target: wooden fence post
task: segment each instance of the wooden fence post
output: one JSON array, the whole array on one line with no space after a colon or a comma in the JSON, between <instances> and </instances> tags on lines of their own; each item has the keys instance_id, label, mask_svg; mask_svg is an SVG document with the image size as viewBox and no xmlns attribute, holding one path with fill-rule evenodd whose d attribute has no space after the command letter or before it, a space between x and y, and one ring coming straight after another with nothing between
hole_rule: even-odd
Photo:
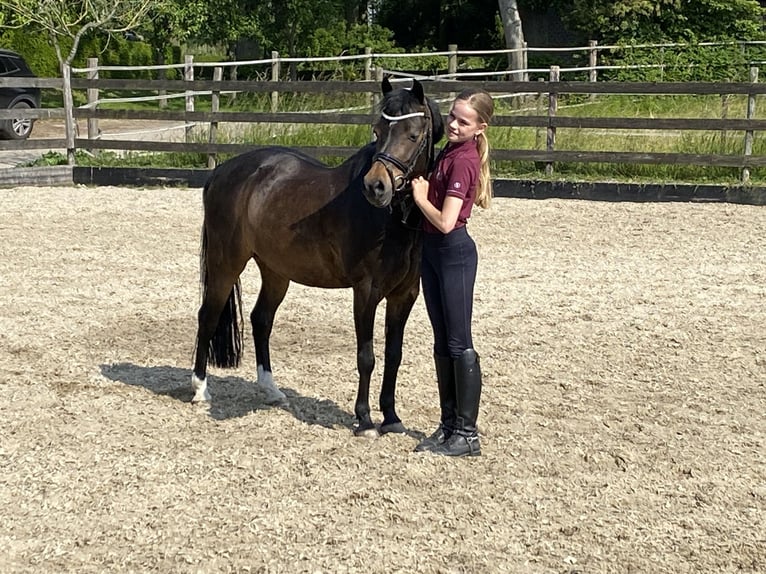
<instances>
[{"instance_id":1,"label":"wooden fence post","mask_svg":"<svg viewBox=\"0 0 766 574\"><path fill-rule=\"evenodd\" d=\"M194 68L193 64L194 60L194 55L185 55L184 72L184 78L187 82L194 83ZM192 90L187 90L185 98L185 110L188 112L194 112L194 96ZM185 120L185 140L188 144L191 140L191 138L193 125L187 120Z\"/></svg>"},{"instance_id":2,"label":"wooden fence post","mask_svg":"<svg viewBox=\"0 0 766 574\"><path fill-rule=\"evenodd\" d=\"M731 98L731 94L721 94L721 119L728 119L729 115L730 104ZM728 130L722 128L721 133L721 145L725 148L728 137Z\"/></svg>"},{"instance_id":3,"label":"wooden fence post","mask_svg":"<svg viewBox=\"0 0 766 574\"><path fill-rule=\"evenodd\" d=\"M529 81L528 62L528 43L523 41L522 58L522 63L524 70L521 80L525 81Z\"/></svg>"},{"instance_id":4,"label":"wooden fence post","mask_svg":"<svg viewBox=\"0 0 766 574\"><path fill-rule=\"evenodd\" d=\"M364 72L364 79L368 81L372 79L372 49L369 47L365 47Z\"/></svg>"},{"instance_id":5,"label":"wooden fence post","mask_svg":"<svg viewBox=\"0 0 766 574\"><path fill-rule=\"evenodd\" d=\"M372 49L369 47L365 47L364 73L364 77L365 81L371 81L373 73L372 60L371 53L372 55ZM375 105L375 101L374 96L375 92L370 92L369 97L370 105L374 114Z\"/></svg>"},{"instance_id":6,"label":"wooden fence post","mask_svg":"<svg viewBox=\"0 0 766 574\"><path fill-rule=\"evenodd\" d=\"M598 50L596 49L597 41L591 40L589 43L589 64L588 81L593 83L597 82L597 78L598 74L596 69L598 62ZM595 93L594 94L590 94L589 99L594 101L597 97Z\"/></svg>"},{"instance_id":7,"label":"wooden fence post","mask_svg":"<svg viewBox=\"0 0 766 574\"><path fill-rule=\"evenodd\" d=\"M383 80L384 72L383 68L378 65L375 69L375 77L376 83L378 87L372 94L372 113L374 114L378 113L380 104L380 86Z\"/></svg>"},{"instance_id":8,"label":"wooden fence post","mask_svg":"<svg viewBox=\"0 0 766 574\"><path fill-rule=\"evenodd\" d=\"M279 51L272 51L271 55L272 59L271 81L278 82L280 74L280 68ZM279 102L279 91L271 91L271 113L277 113Z\"/></svg>"},{"instance_id":9,"label":"wooden fence post","mask_svg":"<svg viewBox=\"0 0 766 574\"><path fill-rule=\"evenodd\" d=\"M215 89L212 93L211 104L211 113L217 113L220 109L220 91ZM217 140L218 120L211 120L209 128L209 143L216 143ZM220 66L215 66L213 74L213 81L220 82L223 77L223 68ZM208 169L213 169L216 165L216 153L208 153L207 164Z\"/></svg>"},{"instance_id":10,"label":"wooden fence post","mask_svg":"<svg viewBox=\"0 0 766 574\"><path fill-rule=\"evenodd\" d=\"M544 91L540 90L535 97L536 116L541 116L543 112L543 95ZM535 127L535 149L539 151L542 147L542 129L539 127ZM543 82L545 78L539 77L537 82Z\"/></svg>"},{"instance_id":11,"label":"wooden fence post","mask_svg":"<svg viewBox=\"0 0 766 574\"><path fill-rule=\"evenodd\" d=\"M597 66L598 58L597 41L591 40L589 43L589 77L588 82L597 82Z\"/></svg>"},{"instance_id":12,"label":"wooden fence post","mask_svg":"<svg viewBox=\"0 0 766 574\"><path fill-rule=\"evenodd\" d=\"M522 43L521 54L521 63L523 70L520 74L516 71L506 79L516 80L517 81L529 81L528 64L528 44L526 41ZM510 101L513 108L520 108L526 105L531 100L529 99L535 96L530 96L522 93L519 97L514 96Z\"/></svg>"},{"instance_id":13,"label":"wooden fence post","mask_svg":"<svg viewBox=\"0 0 766 574\"><path fill-rule=\"evenodd\" d=\"M450 53L448 57L448 74L451 76L450 79L456 79L452 75L456 74L458 65L457 56L458 46L455 44L448 44L448 50Z\"/></svg>"},{"instance_id":14,"label":"wooden fence post","mask_svg":"<svg viewBox=\"0 0 766 574\"><path fill-rule=\"evenodd\" d=\"M557 102L558 98L557 93L552 87L549 93L548 115L549 121L547 129L546 148L548 152L554 151L556 134L556 129L552 124L552 118L556 116L557 110ZM551 66L550 71L549 80L551 83L560 81L560 70L559 66ZM546 163L545 171L547 177L553 175L553 162Z\"/></svg>"},{"instance_id":15,"label":"wooden fence post","mask_svg":"<svg viewBox=\"0 0 766 574\"><path fill-rule=\"evenodd\" d=\"M88 109L95 111L97 108L97 103L99 96L99 88L87 88L87 99ZM87 125L88 139L98 139L99 135L98 118L90 117L87 121ZM98 58L87 58L88 75L88 79L99 79L98 64ZM92 153L96 153L98 150L88 150Z\"/></svg>"},{"instance_id":16,"label":"wooden fence post","mask_svg":"<svg viewBox=\"0 0 766 574\"><path fill-rule=\"evenodd\" d=\"M74 106L73 99L71 79L71 65L65 62L62 66L63 92L63 100L65 116L65 134L66 144L67 164L71 166L75 166L75 142L77 127L74 117L73 110Z\"/></svg>"},{"instance_id":17,"label":"wooden fence post","mask_svg":"<svg viewBox=\"0 0 766 574\"><path fill-rule=\"evenodd\" d=\"M229 78L230 80L235 81L238 79L238 65L234 65L230 67ZM228 100L229 104L233 103L236 98L238 91L234 90L229 93Z\"/></svg>"},{"instance_id":18,"label":"wooden fence post","mask_svg":"<svg viewBox=\"0 0 766 574\"><path fill-rule=\"evenodd\" d=\"M458 48L457 44L448 44L448 51L451 53L448 57L448 71L449 79L453 80L457 79L454 76L457 72L458 63L457 58L457 54ZM456 95L455 91L449 94L450 99L454 99Z\"/></svg>"},{"instance_id":19,"label":"wooden fence post","mask_svg":"<svg viewBox=\"0 0 766 574\"><path fill-rule=\"evenodd\" d=\"M753 130L748 130L745 132L744 149L744 153L745 159L752 155L754 134ZM751 120L755 118L756 110L756 95L753 93L748 94L747 115L747 119ZM756 67L750 67L750 82L757 83L759 69ZM742 171L742 183L747 184L750 179L750 171L749 167L744 167Z\"/></svg>"}]
</instances>

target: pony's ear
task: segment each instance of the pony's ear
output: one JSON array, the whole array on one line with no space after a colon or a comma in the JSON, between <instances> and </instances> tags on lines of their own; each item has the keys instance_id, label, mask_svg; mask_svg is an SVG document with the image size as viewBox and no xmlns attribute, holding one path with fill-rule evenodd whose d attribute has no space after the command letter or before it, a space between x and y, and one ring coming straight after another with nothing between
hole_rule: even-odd
<instances>
[{"instance_id":1,"label":"pony's ear","mask_svg":"<svg viewBox=\"0 0 766 574\"><path fill-rule=\"evenodd\" d=\"M382 91L384 95L387 94L393 90L393 88L387 76L382 80L381 86L382 90Z\"/></svg>"},{"instance_id":2,"label":"pony's ear","mask_svg":"<svg viewBox=\"0 0 766 574\"><path fill-rule=\"evenodd\" d=\"M425 104L425 96L422 84L418 80L414 79L411 91L416 98L420 104Z\"/></svg>"}]
</instances>

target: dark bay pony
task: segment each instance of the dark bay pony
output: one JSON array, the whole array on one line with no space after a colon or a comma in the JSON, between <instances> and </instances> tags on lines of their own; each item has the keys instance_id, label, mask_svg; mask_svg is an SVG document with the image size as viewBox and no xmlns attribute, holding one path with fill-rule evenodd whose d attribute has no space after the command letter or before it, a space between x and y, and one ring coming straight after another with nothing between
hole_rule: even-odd
<instances>
[{"instance_id":1,"label":"dark bay pony","mask_svg":"<svg viewBox=\"0 0 766 574\"><path fill-rule=\"evenodd\" d=\"M359 380L355 408L358 434L378 435L370 415L369 396L370 379L374 367L373 334L376 308L385 297L385 361L380 395L381 433L405 431L395 409L395 385L401 360L404 327L419 292L421 240L419 229L408 220L412 208L410 179L426 174L433 160L435 143L444 135L443 120L435 103L425 97L422 85L415 80L411 89L395 89L384 79L380 118L374 128L376 140L333 169L298 151L280 147L260 148L226 161L214 170L203 191L204 218L201 243L201 280L203 292L199 314L193 377L194 402L211 401L206 382L207 363L222 367L238 367L242 349L242 329L240 275L252 258L259 268L262 286L250 316L256 353L257 381L270 404L287 400L272 378L269 341L276 312L292 281L320 288L352 288Z\"/></svg>"}]
</instances>

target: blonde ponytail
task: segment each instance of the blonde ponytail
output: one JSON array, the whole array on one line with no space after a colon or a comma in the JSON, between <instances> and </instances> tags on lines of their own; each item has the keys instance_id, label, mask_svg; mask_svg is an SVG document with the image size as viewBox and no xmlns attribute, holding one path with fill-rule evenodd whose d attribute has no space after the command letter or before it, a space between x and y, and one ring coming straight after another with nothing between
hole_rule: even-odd
<instances>
[{"instance_id":1,"label":"blonde ponytail","mask_svg":"<svg viewBox=\"0 0 766 574\"><path fill-rule=\"evenodd\" d=\"M480 159L480 171L474 204L482 208L488 208L491 202L492 194L492 185L489 165L490 145L486 134L486 130L494 113L494 103L492 97L486 90L469 88L462 91L455 99L467 102L476 112L479 120L485 127L483 131L475 136Z\"/></svg>"},{"instance_id":2,"label":"blonde ponytail","mask_svg":"<svg viewBox=\"0 0 766 574\"><path fill-rule=\"evenodd\" d=\"M474 204L484 209L489 208L492 196L492 183L490 177L490 168L489 163L490 145L485 133L482 133L477 136L477 146L480 158L480 168L479 179Z\"/></svg>"}]
</instances>

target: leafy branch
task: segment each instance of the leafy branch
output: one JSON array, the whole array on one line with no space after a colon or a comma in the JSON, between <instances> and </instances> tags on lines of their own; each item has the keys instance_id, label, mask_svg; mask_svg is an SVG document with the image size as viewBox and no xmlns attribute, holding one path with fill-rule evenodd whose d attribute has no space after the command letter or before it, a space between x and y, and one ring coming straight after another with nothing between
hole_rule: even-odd
<instances>
[{"instance_id":1,"label":"leafy branch","mask_svg":"<svg viewBox=\"0 0 766 574\"><path fill-rule=\"evenodd\" d=\"M109 34L117 34L136 28L143 20L152 6L157 4L151 0L81 0L74 2L64 2L60 0L0 0L7 21L6 26L16 28L35 27L48 34L60 65L70 65L76 56L82 38L90 32L96 30ZM71 42L71 47L64 58L64 52L67 42Z\"/></svg>"}]
</instances>

